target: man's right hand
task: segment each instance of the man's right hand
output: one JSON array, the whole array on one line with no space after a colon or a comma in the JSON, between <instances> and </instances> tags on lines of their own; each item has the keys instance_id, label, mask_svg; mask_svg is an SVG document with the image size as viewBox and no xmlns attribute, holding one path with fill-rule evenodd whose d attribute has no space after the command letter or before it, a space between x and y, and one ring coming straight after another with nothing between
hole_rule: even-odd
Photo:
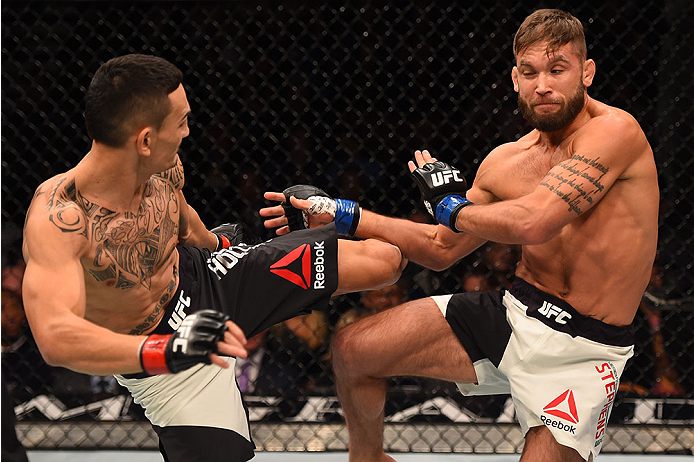
<instances>
[{"instance_id":1,"label":"man's right hand","mask_svg":"<svg viewBox=\"0 0 694 462\"><path fill-rule=\"evenodd\" d=\"M167 335L152 334L147 337L140 347L140 360L143 370L150 375L177 373L200 363L218 365L224 368L228 367L227 362L220 357L217 353L230 356L247 357L247 353L244 347L246 340L244 335L240 328L229 320L228 316L220 312L212 310L202 310L187 316L175 332Z\"/></svg>"},{"instance_id":2,"label":"man's right hand","mask_svg":"<svg viewBox=\"0 0 694 462\"><path fill-rule=\"evenodd\" d=\"M326 193L320 189L310 185L296 185L285 189L282 193L272 192L267 192L263 195L266 199L281 202L280 206L267 207L260 210L260 215L267 218L264 225L268 228L278 228L275 233L282 235L299 229L314 228L334 221L339 235L353 236L359 223L361 212L359 204L353 201L342 199L333 199Z\"/></svg>"},{"instance_id":3,"label":"man's right hand","mask_svg":"<svg viewBox=\"0 0 694 462\"><path fill-rule=\"evenodd\" d=\"M226 223L218 226L210 230L217 238L217 247L213 250L218 251L232 246L236 246L242 243L249 244L253 244L255 240L251 235L249 228L243 223Z\"/></svg>"}]
</instances>

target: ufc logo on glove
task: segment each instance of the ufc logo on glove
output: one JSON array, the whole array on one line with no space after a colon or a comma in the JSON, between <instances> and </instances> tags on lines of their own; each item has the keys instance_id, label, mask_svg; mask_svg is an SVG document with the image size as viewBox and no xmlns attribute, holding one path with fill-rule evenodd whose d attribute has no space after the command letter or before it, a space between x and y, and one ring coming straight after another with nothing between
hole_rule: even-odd
<instances>
[{"instance_id":1,"label":"ufc logo on glove","mask_svg":"<svg viewBox=\"0 0 694 462\"><path fill-rule=\"evenodd\" d=\"M456 169L452 169L445 171L439 171L431 174L431 182L434 187L443 185L448 184L452 181L459 183L463 183L466 181L460 177L460 171Z\"/></svg>"}]
</instances>

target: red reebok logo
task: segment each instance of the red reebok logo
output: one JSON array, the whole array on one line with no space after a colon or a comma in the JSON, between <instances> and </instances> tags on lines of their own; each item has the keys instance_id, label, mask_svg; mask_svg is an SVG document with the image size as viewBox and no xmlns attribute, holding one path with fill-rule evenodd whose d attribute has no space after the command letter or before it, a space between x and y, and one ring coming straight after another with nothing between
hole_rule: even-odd
<instances>
[{"instance_id":1,"label":"red reebok logo","mask_svg":"<svg viewBox=\"0 0 694 462\"><path fill-rule=\"evenodd\" d=\"M545 406L542 410L546 413L573 423L578 424L579 419L572 389L568 389ZM567 407L566 402L568 405L568 413L567 411Z\"/></svg>"},{"instance_id":2,"label":"red reebok logo","mask_svg":"<svg viewBox=\"0 0 694 462\"><path fill-rule=\"evenodd\" d=\"M311 283L311 251L308 244L303 244L293 250L275 263L270 266L270 272L275 274L297 285L303 289L307 289ZM287 269L291 264L297 272Z\"/></svg>"}]
</instances>

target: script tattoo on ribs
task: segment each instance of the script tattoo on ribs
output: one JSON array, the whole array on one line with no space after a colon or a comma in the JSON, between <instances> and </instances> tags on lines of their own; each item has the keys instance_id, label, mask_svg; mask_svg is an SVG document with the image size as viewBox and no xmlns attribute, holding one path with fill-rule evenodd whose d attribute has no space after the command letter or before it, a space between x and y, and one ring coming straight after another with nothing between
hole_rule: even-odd
<instances>
[{"instance_id":1,"label":"script tattoo on ribs","mask_svg":"<svg viewBox=\"0 0 694 462\"><path fill-rule=\"evenodd\" d=\"M92 264L92 268L84 268L96 280L121 289L129 289L139 284L149 290L154 271L173 250L172 244L178 234L178 224L173 218L178 216L179 205L175 191L168 182L152 179L146 184L141 202L137 213L120 213L98 205L83 197L75 186L75 181L62 179L49 195L47 205L50 221L64 233L77 233L90 240L95 255ZM76 205L81 213L75 210Z\"/></svg>"},{"instance_id":2,"label":"script tattoo on ribs","mask_svg":"<svg viewBox=\"0 0 694 462\"><path fill-rule=\"evenodd\" d=\"M569 159L558 164L546 175L540 185L547 188L568 204L569 210L577 215L581 215L587 207L593 204L597 195L603 192L605 188L601 181L604 176L610 169L599 162L600 157L590 158L576 153Z\"/></svg>"}]
</instances>

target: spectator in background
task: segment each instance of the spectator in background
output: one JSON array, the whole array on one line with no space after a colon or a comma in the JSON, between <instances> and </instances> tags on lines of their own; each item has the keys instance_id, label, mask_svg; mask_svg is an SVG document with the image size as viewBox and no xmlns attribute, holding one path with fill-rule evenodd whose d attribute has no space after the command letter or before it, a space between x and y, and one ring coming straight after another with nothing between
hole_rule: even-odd
<instances>
[{"instance_id":1,"label":"spectator in background","mask_svg":"<svg viewBox=\"0 0 694 462\"><path fill-rule=\"evenodd\" d=\"M18 294L3 288L1 292L2 346L2 369L3 381L14 404L18 404L46 391L53 384L53 371L44 361L32 336L25 316L21 298Z\"/></svg>"},{"instance_id":2,"label":"spectator in background","mask_svg":"<svg viewBox=\"0 0 694 462\"><path fill-rule=\"evenodd\" d=\"M266 354L263 356L260 371L255 384L255 393L282 396L286 398L297 397L310 392L325 373L326 369L321 359L327 348L328 325L325 318L325 313L320 311L313 311L312 313L304 315L285 321L270 328L265 343Z\"/></svg>"},{"instance_id":3,"label":"spectator in background","mask_svg":"<svg viewBox=\"0 0 694 462\"><path fill-rule=\"evenodd\" d=\"M498 288L511 289L511 284L519 258L519 254L517 246L502 243L492 242L488 242L484 247L482 251L482 261L490 268L491 272L490 279L493 283L494 289Z\"/></svg>"},{"instance_id":4,"label":"spectator in background","mask_svg":"<svg viewBox=\"0 0 694 462\"><path fill-rule=\"evenodd\" d=\"M247 343L245 346L249 355L245 358L236 358L235 370L237 381L240 391L246 393L254 393L256 386L256 381L260 374L263 359L264 359L266 350L265 343L268 331L265 330L248 339Z\"/></svg>"},{"instance_id":5,"label":"spectator in background","mask_svg":"<svg viewBox=\"0 0 694 462\"><path fill-rule=\"evenodd\" d=\"M494 282L490 282L490 274L484 267L478 267L473 269L471 273L462 280L462 287L465 292L488 292L497 288L497 284Z\"/></svg>"},{"instance_id":6,"label":"spectator in background","mask_svg":"<svg viewBox=\"0 0 694 462\"><path fill-rule=\"evenodd\" d=\"M8 393L5 381L5 375L3 374L1 380L2 384L2 419L0 443L1 449L0 459L4 462L28 462L26 451L18 439L15 426L16 420L14 409Z\"/></svg>"},{"instance_id":7,"label":"spectator in background","mask_svg":"<svg viewBox=\"0 0 694 462\"><path fill-rule=\"evenodd\" d=\"M2 271L2 288L10 291L21 297L22 293L22 282L26 266L23 260L20 260L8 266L3 266Z\"/></svg>"},{"instance_id":8,"label":"spectator in background","mask_svg":"<svg viewBox=\"0 0 694 462\"><path fill-rule=\"evenodd\" d=\"M621 382L618 390L629 393L634 393L641 396L655 395L660 396L682 396L687 393L673 361L665 346L671 343L670 339L666 340L663 334L663 326L664 322L661 310L652 302L644 296L639 306L639 317L643 318L642 328L637 329L637 335L645 337L644 347L633 359L639 366L633 369L639 371L640 376L630 377L631 381L625 381ZM650 293L659 293L664 283L662 268L656 263L653 267L649 284L646 291ZM643 375L640 371L650 371L650 377ZM646 347L650 343L650 348Z\"/></svg>"},{"instance_id":9,"label":"spectator in background","mask_svg":"<svg viewBox=\"0 0 694 462\"><path fill-rule=\"evenodd\" d=\"M361 304L345 312L340 318L335 327L335 332L356 321L367 316L380 312L403 303L406 299L406 293L402 278L400 281L380 289L361 292L360 296Z\"/></svg>"}]
</instances>

